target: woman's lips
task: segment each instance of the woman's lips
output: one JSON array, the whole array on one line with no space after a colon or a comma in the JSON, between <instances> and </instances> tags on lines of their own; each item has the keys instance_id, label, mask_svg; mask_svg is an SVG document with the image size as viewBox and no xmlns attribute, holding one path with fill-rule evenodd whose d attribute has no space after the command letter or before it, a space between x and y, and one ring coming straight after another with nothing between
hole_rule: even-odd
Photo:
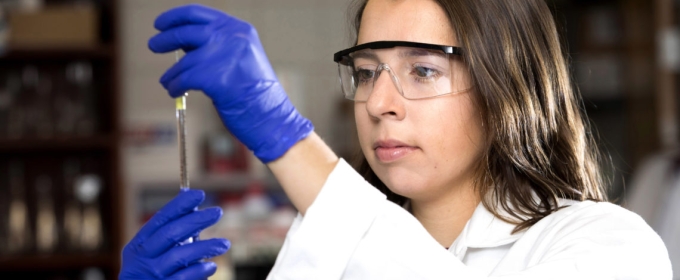
<instances>
[{"instance_id":1,"label":"woman's lips","mask_svg":"<svg viewBox=\"0 0 680 280\"><path fill-rule=\"evenodd\" d=\"M416 150L417 148L413 147L409 147L405 146L406 147L379 147L375 149L375 153L378 159L382 162L392 162L402 158L406 156Z\"/></svg>"},{"instance_id":2,"label":"woman's lips","mask_svg":"<svg viewBox=\"0 0 680 280\"><path fill-rule=\"evenodd\" d=\"M379 141L374 144L374 150L377 158L382 162L392 162L402 158L415 151L417 147L407 145L407 144L394 140L387 140L385 141Z\"/></svg>"}]
</instances>

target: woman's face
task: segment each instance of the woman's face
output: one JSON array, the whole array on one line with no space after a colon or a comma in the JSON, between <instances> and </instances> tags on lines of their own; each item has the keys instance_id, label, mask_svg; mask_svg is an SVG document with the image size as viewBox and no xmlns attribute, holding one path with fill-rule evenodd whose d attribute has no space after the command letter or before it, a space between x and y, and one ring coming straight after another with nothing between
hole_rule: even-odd
<instances>
[{"instance_id":1,"label":"woman's face","mask_svg":"<svg viewBox=\"0 0 680 280\"><path fill-rule=\"evenodd\" d=\"M475 172L475 166L484 148L481 116L473 104L469 91L426 99L409 100L402 97L387 73L383 72L376 81L369 99L364 102L355 102L355 116L361 148L368 162L378 177L394 192L414 200L424 201L442 198L461 190L461 186L470 188ZM364 10L358 36L358 44L376 41L409 41L442 45L459 46L446 14L434 1L384 0L370 0ZM464 89L470 86L468 74L463 63L455 63L459 70L465 72L465 77L452 85L453 88ZM382 51L375 51L382 63L391 64L394 58Z\"/></svg>"}]
</instances>

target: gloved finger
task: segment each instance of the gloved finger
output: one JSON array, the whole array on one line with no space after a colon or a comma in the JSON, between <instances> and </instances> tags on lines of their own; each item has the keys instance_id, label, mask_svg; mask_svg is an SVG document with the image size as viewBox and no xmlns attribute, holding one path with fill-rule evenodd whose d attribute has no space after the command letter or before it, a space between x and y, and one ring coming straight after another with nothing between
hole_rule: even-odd
<instances>
[{"instance_id":1,"label":"gloved finger","mask_svg":"<svg viewBox=\"0 0 680 280\"><path fill-rule=\"evenodd\" d=\"M164 265L159 272L163 275L170 275L181 269L185 268L204 259L212 258L226 253L231 244L227 239L208 239L181 246L174 247L164 254L160 256L157 263Z\"/></svg>"},{"instance_id":2,"label":"gloved finger","mask_svg":"<svg viewBox=\"0 0 680 280\"><path fill-rule=\"evenodd\" d=\"M139 253L147 257L156 257L167 251L172 247L194 235L206 228L216 223L222 215L222 210L217 207L212 207L200 211L196 211L190 214L181 217L168 223L158 230L143 243L139 245Z\"/></svg>"},{"instance_id":3,"label":"gloved finger","mask_svg":"<svg viewBox=\"0 0 680 280\"><path fill-rule=\"evenodd\" d=\"M228 59L236 62L210 63L200 63L206 61L211 61L216 59L212 49L208 48L200 48L187 54L177 63L170 68L162 77L160 82L167 91L171 97L175 98L184 95L184 93L190 90L202 90L206 93L210 93L209 88L203 88L207 85L212 85L225 79L240 79L241 83L236 83L232 86L247 86L250 91L255 86L261 87L268 85L265 83L258 83L257 85L247 82L258 80L271 80L272 82L277 80L274 71L270 66L266 56L256 53L252 53L250 48L258 47L259 42L253 42L241 39L237 40L232 40L221 47L231 50L229 54L221 53L220 59ZM242 65L251 65L258 68L254 69L242 70L236 69ZM232 88L236 91L244 90L244 88ZM239 75L233 78L231 74ZM219 76L214 75L219 72ZM216 96L209 96L213 98Z\"/></svg>"},{"instance_id":4,"label":"gloved finger","mask_svg":"<svg viewBox=\"0 0 680 280\"><path fill-rule=\"evenodd\" d=\"M205 198L205 195L203 191L195 189L188 189L186 190L180 190L180 193L163 207L148 221L145 224L138 232L133 240L137 240L140 243L145 241L161 227L169 222L187 214L195 211L196 207L202 203Z\"/></svg>"},{"instance_id":5,"label":"gloved finger","mask_svg":"<svg viewBox=\"0 0 680 280\"><path fill-rule=\"evenodd\" d=\"M179 280L194 279L205 279L212 275L216 272L217 267L214 262L199 262L177 272L165 279Z\"/></svg>"},{"instance_id":6,"label":"gloved finger","mask_svg":"<svg viewBox=\"0 0 680 280\"><path fill-rule=\"evenodd\" d=\"M179 26L189 24L207 24L224 19L226 15L224 12L205 6L197 4L190 4L170 9L157 17L154 23L154 26L157 30L162 31Z\"/></svg>"},{"instance_id":7,"label":"gloved finger","mask_svg":"<svg viewBox=\"0 0 680 280\"><path fill-rule=\"evenodd\" d=\"M214 60L215 59L209 56L214 55L206 48L200 48L187 53L171 67L162 75L160 79L160 83L167 89L169 83L179 75L200 64Z\"/></svg>"},{"instance_id":8,"label":"gloved finger","mask_svg":"<svg viewBox=\"0 0 680 280\"><path fill-rule=\"evenodd\" d=\"M164 53L180 49L188 50L195 49L199 47L208 41L212 33L213 29L212 27L204 25L185 25L166 30L150 38L148 42L148 48L155 53Z\"/></svg>"},{"instance_id":9,"label":"gloved finger","mask_svg":"<svg viewBox=\"0 0 680 280\"><path fill-rule=\"evenodd\" d=\"M210 75L205 75L207 73L215 72L204 67L220 67L215 65L211 66L200 65L204 68L193 67L195 68L185 70L171 80L162 82L162 84L171 97L175 98L184 95L184 93L190 90L202 90L205 92L204 86L210 84L211 80L217 78Z\"/></svg>"}]
</instances>

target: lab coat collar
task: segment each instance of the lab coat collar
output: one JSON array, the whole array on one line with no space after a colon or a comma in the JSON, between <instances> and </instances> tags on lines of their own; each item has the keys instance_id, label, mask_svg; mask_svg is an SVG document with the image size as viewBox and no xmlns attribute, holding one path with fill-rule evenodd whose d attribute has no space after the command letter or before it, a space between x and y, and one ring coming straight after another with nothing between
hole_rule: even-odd
<instances>
[{"instance_id":1,"label":"lab coat collar","mask_svg":"<svg viewBox=\"0 0 680 280\"><path fill-rule=\"evenodd\" d=\"M448 250L462 260L466 253L468 248L488 248L502 246L515 242L524 234L524 230L511 234L516 225L504 221L494 216L481 202L475 210L461 233ZM509 217L505 211L499 209L504 217Z\"/></svg>"}]
</instances>

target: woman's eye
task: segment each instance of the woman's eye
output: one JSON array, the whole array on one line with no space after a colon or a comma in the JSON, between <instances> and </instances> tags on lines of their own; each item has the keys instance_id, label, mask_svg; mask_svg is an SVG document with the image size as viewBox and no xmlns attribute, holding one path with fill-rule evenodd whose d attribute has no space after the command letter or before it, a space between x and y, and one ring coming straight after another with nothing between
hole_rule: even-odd
<instances>
[{"instance_id":1,"label":"woman's eye","mask_svg":"<svg viewBox=\"0 0 680 280\"><path fill-rule=\"evenodd\" d=\"M367 83L372 81L374 77L375 73L375 71L364 69L359 69L355 71L355 77L357 81L361 84Z\"/></svg>"},{"instance_id":2,"label":"woman's eye","mask_svg":"<svg viewBox=\"0 0 680 280\"><path fill-rule=\"evenodd\" d=\"M421 66L415 66L413 69L415 75L419 77L420 78L428 78L436 76L438 73L438 71L434 69Z\"/></svg>"}]
</instances>

